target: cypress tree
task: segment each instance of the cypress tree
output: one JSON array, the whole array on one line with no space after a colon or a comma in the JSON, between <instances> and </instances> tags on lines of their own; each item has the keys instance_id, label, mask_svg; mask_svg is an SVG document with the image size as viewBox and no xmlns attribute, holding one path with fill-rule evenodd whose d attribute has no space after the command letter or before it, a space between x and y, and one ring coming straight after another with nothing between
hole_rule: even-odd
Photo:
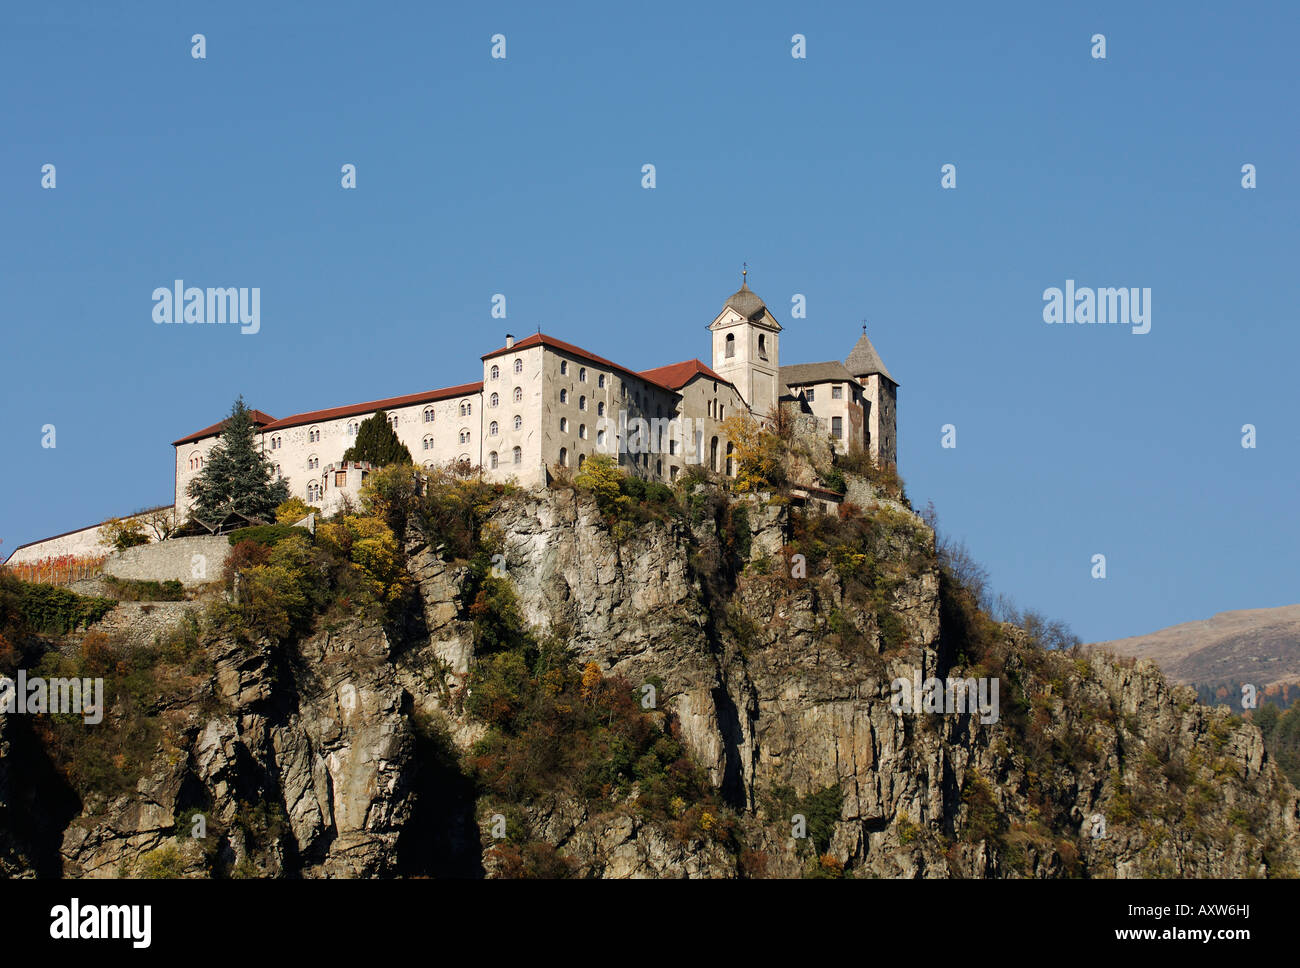
<instances>
[{"instance_id":1,"label":"cypress tree","mask_svg":"<svg viewBox=\"0 0 1300 968\"><path fill-rule=\"evenodd\" d=\"M236 401L223 427L220 438L210 451L199 475L188 485L187 494L196 501L190 514L202 520L214 521L233 511L254 518L275 521L275 509L289 497L288 481L274 478L274 467L256 446L256 432L251 415L241 396Z\"/></svg>"},{"instance_id":2,"label":"cypress tree","mask_svg":"<svg viewBox=\"0 0 1300 968\"><path fill-rule=\"evenodd\" d=\"M380 410L360 424L355 441L343 454L342 461L368 461L377 468L393 464L414 464L413 459L407 447L401 443L390 424L386 413Z\"/></svg>"}]
</instances>

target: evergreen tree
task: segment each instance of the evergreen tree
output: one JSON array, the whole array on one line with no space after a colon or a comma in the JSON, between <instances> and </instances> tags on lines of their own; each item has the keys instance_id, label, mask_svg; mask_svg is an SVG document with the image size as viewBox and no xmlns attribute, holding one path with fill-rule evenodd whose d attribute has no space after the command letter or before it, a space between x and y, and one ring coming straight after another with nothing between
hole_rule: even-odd
<instances>
[{"instance_id":1,"label":"evergreen tree","mask_svg":"<svg viewBox=\"0 0 1300 968\"><path fill-rule=\"evenodd\" d=\"M195 500L192 516L208 521L214 521L233 511L252 517L274 522L276 508L289 497L288 481L274 478L274 467L257 448L255 426L241 396L236 401L223 427L219 441L211 448L198 477L187 487L187 494Z\"/></svg>"},{"instance_id":2,"label":"evergreen tree","mask_svg":"<svg viewBox=\"0 0 1300 968\"><path fill-rule=\"evenodd\" d=\"M394 464L414 464L413 459L407 447L401 443L390 424L386 413L380 410L360 424L354 444L345 451L342 461L368 461L377 468Z\"/></svg>"}]
</instances>

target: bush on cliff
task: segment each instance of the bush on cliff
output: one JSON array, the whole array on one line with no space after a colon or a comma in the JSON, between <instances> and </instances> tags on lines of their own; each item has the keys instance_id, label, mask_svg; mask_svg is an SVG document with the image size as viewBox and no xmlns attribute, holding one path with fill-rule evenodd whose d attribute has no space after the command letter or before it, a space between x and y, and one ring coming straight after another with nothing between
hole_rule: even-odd
<instances>
[{"instance_id":1,"label":"bush on cliff","mask_svg":"<svg viewBox=\"0 0 1300 968\"><path fill-rule=\"evenodd\" d=\"M594 662L580 667L560 637L540 639L522 622L513 590L506 582L487 574L473 600L477 659L470 672L464 709L488 728L485 737L473 746L466 764L492 812L506 812L542 798L557 795L574 797L597 809L619 800L642 816L663 822L680 839L706 835L729 843L734 837L733 823L702 772L687 755L674 718L643 710L632 685L620 677L606 678ZM479 653L480 643L491 651Z\"/></svg>"},{"instance_id":2,"label":"bush on cliff","mask_svg":"<svg viewBox=\"0 0 1300 968\"><path fill-rule=\"evenodd\" d=\"M502 498L517 492L518 488L508 483L488 482L478 477L465 477L446 470L425 471L424 493L415 501L411 510L416 524L432 548L441 548L442 556L449 559L469 559L479 548L481 528L497 502Z\"/></svg>"},{"instance_id":3,"label":"bush on cliff","mask_svg":"<svg viewBox=\"0 0 1300 968\"><path fill-rule=\"evenodd\" d=\"M609 455L597 454L585 461L582 468L572 479L573 486L594 497L601 512L618 540L626 539L638 527L652 520L667 520L680 512L675 493L664 484L629 474L616 464Z\"/></svg>"},{"instance_id":4,"label":"bush on cliff","mask_svg":"<svg viewBox=\"0 0 1300 968\"><path fill-rule=\"evenodd\" d=\"M8 630L10 637L17 642L24 633L62 635L87 626L99 620L118 604L114 599L82 596L57 586L22 582L0 569L0 631Z\"/></svg>"}]
</instances>

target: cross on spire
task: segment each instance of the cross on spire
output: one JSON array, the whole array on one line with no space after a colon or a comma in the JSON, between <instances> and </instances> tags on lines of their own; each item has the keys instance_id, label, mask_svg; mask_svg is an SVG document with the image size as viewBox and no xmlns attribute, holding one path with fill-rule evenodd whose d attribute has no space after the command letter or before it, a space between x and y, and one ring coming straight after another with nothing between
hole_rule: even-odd
<instances>
[{"instance_id":1,"label":"cross on spire","mask_svg":"<svg viewBox=\"0 0 1300 968\"><path fill-rule=\"evenodd\" d=\"M862 325L862 331L865 336L867 329L867 320L865 317L861 319Z\"/></svg>"},{"instance_id":2,"label":"cross on spire","mask_svg":"<svg viewBox=\"0 0 1300 968\"><path fill-rule=\"evenodd\" d=\"M747 270L747 261L742 263L743 268L742 273L742 287L746 284Z\"/></svg>"}]
</instances>

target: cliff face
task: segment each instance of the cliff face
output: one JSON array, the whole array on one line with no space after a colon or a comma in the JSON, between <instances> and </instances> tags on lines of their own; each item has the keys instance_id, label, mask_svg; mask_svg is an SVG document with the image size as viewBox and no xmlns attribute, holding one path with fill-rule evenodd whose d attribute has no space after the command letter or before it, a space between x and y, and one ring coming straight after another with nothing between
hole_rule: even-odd
<instances>
[{"instance_id":1,"label":"cliff face","mask_svg":"<svg viewBox=\"0 0 1300 968\"><path fill-rule=\"evenodd\" d=\"M467 564L444 559L414 525L406 531L407 569L415 584L410 606L396 624L355 618L324 622L291 647L202 639L211 667L158 698L154 711L166 726L136 789L86 803L55 833L20 823L0 847L9 872L115 877L164 860L191 874L216 868L250 875L357 876L510 874L511 857L491 835L494 818L508 814L519 855L549 858L560 872L581 876L695 877L837 875L905 877L1062 876L1295 876L1300 867L1300 801L1265 756L1258 729L1196 704L1185 690L1170 688L1153 665L1043 651L1016 628L987 624L975 634L934 554L934 534L910 512L883 506L863 512L851 555L812 529L799 535L805 560L789 558L793 514L785 505L702 499L686 514L629 529L610 526L592 499L570 489L506 497L488 515L498 575L509 581L527 625L565 640L581 665L627 683L699 764L734 822L728 839L710 833L710 820L687 829L636 809L636 796L583 796L562 787L505 806L475 787L462 765L488 728L466 708L477 657ZM935 676L998 680L999 715L894 711L891 682ZM14 795L33 775L6 751L0 766L0 808L19 818L33 816ZM196 816L202 816L208 836L189 838Z\"/></svg>"}]
</instances>

